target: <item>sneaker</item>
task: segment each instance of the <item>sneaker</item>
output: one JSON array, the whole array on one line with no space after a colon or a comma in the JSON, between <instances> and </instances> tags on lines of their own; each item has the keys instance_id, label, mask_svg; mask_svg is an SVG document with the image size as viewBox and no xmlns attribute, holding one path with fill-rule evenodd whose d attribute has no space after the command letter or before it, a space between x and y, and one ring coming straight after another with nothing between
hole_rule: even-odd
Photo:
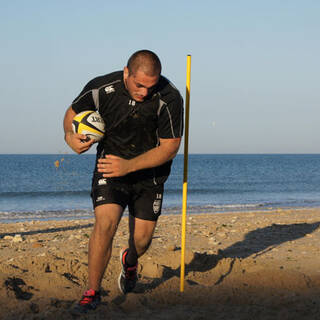
<instances>
[{"instance_id":1,"label":"sneaker","mask_svg":"<svg viewBox=\"0 0 320 320\"><path fill-rule=\"evenodd\" d=\"M101 302L101 298L100 293L92 289L88 289L90 290L85 291L82 298L72 311L73 314L81 314L86 313L91 310L95 310L100 303Z\"/></svg>"},{"instance_id":2,"label":"sneaker","mask_svg":"<svg viewBox=\"0 0 320 320\"><path fill-rule=\"evenodd\" d=\"M128 247L127 249L123 249L120 253L120 260L122 268L122 270L119 276L118 283L119 288L122 293L125 294L132 291L134 288L138 279L137 274L137 269L138 263L134 266L129 267L125 262L125 259L128 252Z\"/></svg>"}]
</instances>

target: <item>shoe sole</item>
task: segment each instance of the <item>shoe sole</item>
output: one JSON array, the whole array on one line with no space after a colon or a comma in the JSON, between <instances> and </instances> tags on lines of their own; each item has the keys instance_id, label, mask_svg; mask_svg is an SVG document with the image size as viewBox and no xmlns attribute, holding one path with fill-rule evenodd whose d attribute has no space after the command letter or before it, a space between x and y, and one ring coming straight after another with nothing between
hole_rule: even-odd
<instances>
[{"instance_id":1,"label":"shoe sole","mask_svg":"<svg viewBox=\"0 0 320 320\"><path fill-rule=\"evenodd\" d=\"M124 295L127 294L122 290L121 285L121 278L122 274L121 272L118 278L118 287L121 293Z\"/></svg>"},{"instance_id":2,"label":"shoe sole","mask_svg":"<svg viewBox=\"0 0 320 320\"><path fill-rule=\"evenodd\" d=\"M121 293L124 295L127 293L123 291L121 287L121 279L123 267L122 258L123 253L127 248L124 249L123 248L120 252L120 256L121 270L120 274L118 278L118 287Z\"/></svg>"}]
</instances>

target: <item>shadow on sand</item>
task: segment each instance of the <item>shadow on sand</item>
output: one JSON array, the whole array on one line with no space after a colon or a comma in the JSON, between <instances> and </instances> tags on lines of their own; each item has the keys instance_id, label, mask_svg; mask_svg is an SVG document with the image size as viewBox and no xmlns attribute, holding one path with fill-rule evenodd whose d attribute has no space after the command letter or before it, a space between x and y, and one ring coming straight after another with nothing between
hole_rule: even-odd
<instances>
[{"instance_id":1,"label":"shadow on sand","mask_svg":"<svg viewBox=\"0 0 320 320\"><path fill-rule=\"evenodd\" d=\"M93 224L91 223L89 224L64 227L55 228L39 230L36 230L24 232L4 233L0 233L0 239L6 236L14 236L17 234L21 234L19 235L24 236L38 234L51 233L67 231L74 230L84 229L88 228L93 227Z\"/></svg>"},{"instance_id":2,"label":"shadow on sand","mask_svg":"<svg viewBox=\"0 0 320 320\"><path fill-rule=\"evenodd\" d=\"M191 272L205 272L215 268L219 261L225 258L231 258L229 269L224 275L222 275L214 285L220 284L232 271L234 263L236 259L243 259L253 255L254 258L264 254L285 242L296 240L312 233L319 228L320 222L314 223L305 223L285 225L279 224L275 224L248 232L243 240L235 243L223 250L220 250L218 255L203 253L195 253L192 261L185 266L185 275ZM180 278L180 268L174 269L168 266L164 266L164 271L161 278L155 278L150 282L146 284L139 284L137 292L142 293L154 289L166 281L175 276ZM115 303L120 303L124 301L126 297L116 297L114 300ZM197 284L192 281L187 281L190 285Z\"/></svg>"},{"instance_id":3,"label":"shadow on sand","mask_svg":"<svg viewBox=\"0 0 320 320\"><path fill-rule=\"evenodd\" d=\"M297 223L288 225L276 224L248 232L243 240L235 243L223 250L219 250L219 254L195 253L192 261L185 266L185 275L191 272L205 272L215 268L220 260L227 258L231 258L229 269L225 274L220 276L218 280L214 285L220 284L232 271L236 259L243 259L253 255L253 258L257 257L266 253L280 245L286 242L296 240L312 233L320 227L320 221L313 223ZM174 277L180 277L180 267L174 269L169 266L163 266L164 270L161 278L155 278L147 283L139 283L136 292L143 293L156 288L163 283ZM91 223L89 224L67 227L63 227L48 229L28 231L29 232L20 232L21 236L28 235L59 232L89 228L94 225ZM126 296L118 296L112 301L117 304L120 304L126 300ZM17 233L0 233L0 238L7 236L13 236ZM15 283L7 283L7 285L16 288ZM191 285L196 283L190 280L186 280Z\"/></svg>"}]
</instances>

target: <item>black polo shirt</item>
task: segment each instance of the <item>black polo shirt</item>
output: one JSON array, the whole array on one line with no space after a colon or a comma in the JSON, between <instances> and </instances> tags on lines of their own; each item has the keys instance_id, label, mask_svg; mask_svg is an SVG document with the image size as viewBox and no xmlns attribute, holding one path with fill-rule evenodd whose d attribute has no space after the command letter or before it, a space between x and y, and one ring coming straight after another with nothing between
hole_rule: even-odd
<instances>
[{"instance_id":1,"label":"black polo shirt","mask_svg":"<svg viewBox=\"0 0 320 320\"><path fill-rule=\"evenodd\" d=\"M73 110L77 113L87 110L97 110L104 119L106 129L104 138L99 143L97 149L97 157L103 157L107 154L111 154L122 157L126 159L131 159L159 145L159 139L176 138L181 137L183 133L183 103L181 95L178 91L165 77L161 76L157 85L147 98L142 102L138 102L132 99L125 87L123 79L123 71L118 71L95 78L88 83L76 99L72 103ZM143 180L147 180L153 184L163 183L167 178L169 174L172 160L156 168L141 170L127 175L132 179Z\"/></svg>"}]
</instances>

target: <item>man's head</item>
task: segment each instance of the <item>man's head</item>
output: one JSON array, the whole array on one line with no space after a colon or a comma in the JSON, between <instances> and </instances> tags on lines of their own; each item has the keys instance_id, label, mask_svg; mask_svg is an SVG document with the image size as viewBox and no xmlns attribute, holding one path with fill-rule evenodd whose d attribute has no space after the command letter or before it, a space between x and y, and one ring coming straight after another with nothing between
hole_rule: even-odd
<instances>
[{"instance_id":1,"label":"man's head","mask_svg":"<svg viewBox=\"0 0 320 320\"><path fill-rule=\"evenodd\" d=\"M129 59L127 65L124 69L124 82L127 89L132 98L137 101L142 102L152 91L158 82L160 76L161 70L161 63L157 55L151 51L147 50L141 50L134 53Z\"/></svg>"}]
</instances>

